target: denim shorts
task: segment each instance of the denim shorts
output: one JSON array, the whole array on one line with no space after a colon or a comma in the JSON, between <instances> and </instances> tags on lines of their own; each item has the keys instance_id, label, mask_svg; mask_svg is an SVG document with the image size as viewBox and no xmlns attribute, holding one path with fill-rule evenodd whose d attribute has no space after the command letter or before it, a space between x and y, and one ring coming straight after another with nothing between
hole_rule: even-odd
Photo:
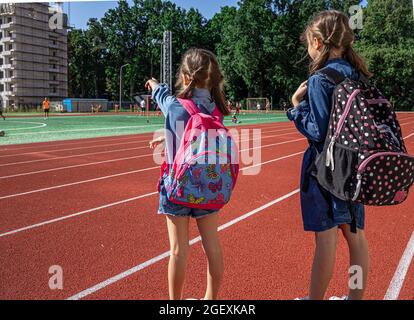
<instances>
[{"instance_id":1,"label":"denim shorts","mask_svg":"<svg viewBox=\"0 0 414 320\"><path fill-rule=\"evenodd\" d=\"M363 205L359 204L351 204L337 198L323 189L314 177L310 175L308 190L305 192L301 189L301 202L303 222L305 231L320 232L326 231L339 226L352 223L352 217L349 206L352 206L355 213L356 224L358 229L364 230L365 224L365 210Z\"/></svg>"},{"instance_id":2,"label":"denim shorts","mask_svg":"<svg viewBox=\"0 0 414 320\"><path fill-rule=\"evenodd\" d=\"M168 215L178 217L191 217L197 219L205 217L212 214L218 213L218 210L210 210L196 209L183 206L172 202L168 199L167 195L166 190L162 181L161 180L160 187L160 198L159 205L158 214L164 215Z\"/></svg>"}]
</instances>

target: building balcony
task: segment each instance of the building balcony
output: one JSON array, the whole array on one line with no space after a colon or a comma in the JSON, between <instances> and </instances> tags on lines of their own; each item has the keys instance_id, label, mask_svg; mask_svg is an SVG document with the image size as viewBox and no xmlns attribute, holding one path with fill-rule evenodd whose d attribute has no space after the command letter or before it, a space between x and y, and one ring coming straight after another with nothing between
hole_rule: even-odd
<instances>
[{"instance_id":1,"label":"building balcony","mask_svg":"<svg viewBox=\"0 0 414 320\"><path fill-rule=\"evenodd\" d=\"M13 20L12 22L6 23L4 23L0 25L0 29L2 29L2 30L10 28L14 23Z\"/></svg>"},{"instance_id":2,"label":"building balcony","mask_svg":"<svg viewBox=\"0 0 414 320\"><path fill-rule=\"evenodd\" d=\"M9 69L14 69L14 66L11 64L4 64L0 66L1 71L2 70Z\"/></svg>"},{"instance_id":3,"label":"building balcony","mask_svg":"<svg viewBox=\"0 0 414 320\"><path fill-rule=\"evenodd\" d=\"M12 78L10 77L4 77L0 79L0 82L3 83L7 83L11 82Z\"/></svg>"},{"instance_id":4,"label":"building balcony","mask_svg":"<svg viewBox=\"0 0 414 320\"><path fill-rule=\"evenodd\" d=\"M13 92L11 91L4 91L3 90L2 95L9 96L13 95Z\"/></svg>"},{"instance_id":5,"label":"building balcony","mask_svg":"<svg viewBox=\"0 0 414 320\"><path fill-rule=\"evenodd\" d=\"M12 38L11 36L9 36L1 38L1 41L4 42L9 42L13 39Z\"/></svg>"},{"instance_id":6,"label":"building balcony","mask_svg":"<svg viewBox=\"0 0 414 320\"><path fill-rule=\"evenodd\" d=\"M0 53L4 56L11 56L12 55L12 51L10 50L6 50L8 51L4 51Z\"/></svg>"}]
</instances>

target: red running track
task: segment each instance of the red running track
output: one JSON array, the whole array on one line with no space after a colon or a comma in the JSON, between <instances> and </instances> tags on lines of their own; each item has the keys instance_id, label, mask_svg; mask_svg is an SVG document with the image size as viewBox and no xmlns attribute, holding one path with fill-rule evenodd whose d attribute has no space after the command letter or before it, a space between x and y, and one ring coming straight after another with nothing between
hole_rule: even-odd
<instances>
[{"instance_id":1,"label":"red running track","mask_svg":"<svg viewBox=\"0 0 414 320\"><path fill-rule=\"evenodd\" d=\"M158 197L154 192L158 171L146 146L151 134L114 138L103 138L0 147L0 184L6 187L0 188L1 223L0 228L0 255L2 263L0 279L0 299L65 299L70 297L92 299L166 299L168 295L166 278L168 243L165 218L156 215ZM313 235L302 231L298 193L279 199L298 188L302 153L306 147L306 142L289 123L276 123L258 126L263 129L261 172L257 175L241 175L234 197L231 202L220 214L221 224L227 227L220 232L225 255L225 278L220 296L224 299L292 299L306 294L313 251ZM414 196L412 196L400 207L367 209L367 234L370 246L371 267L367 299L383 299L414 230ZM199 242L195 241L190 259L185 291L185 297L202 297L205 284L205 259ZM346 294L348 253L342 240L338 249L336 270L328 295ZM414 299L414 267L412 262L399 292L399 299ZM63 290L51 290L47 284L51 275L47 272L52 264L63 267L64 285ZM406 137L414 133L414 116L402 113L400 120ZM407 147L414 154L414 136L407 138ZM190 236L197 239L198 233L193 222ZM280 200L266 208L261 207L276 199Z\"/></svg>"}]
</instances>

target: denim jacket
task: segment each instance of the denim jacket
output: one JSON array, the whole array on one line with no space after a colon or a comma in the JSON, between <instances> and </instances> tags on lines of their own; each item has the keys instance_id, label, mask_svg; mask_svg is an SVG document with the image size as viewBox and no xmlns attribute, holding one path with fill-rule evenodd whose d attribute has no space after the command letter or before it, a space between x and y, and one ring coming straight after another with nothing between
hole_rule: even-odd
<instances>
[{"instance_id":1,"label":"denim jacket","mask_svg":"<svg viewBox=\"0 0 414 320\"><path fill-rule=\"evenodd\" d=\"M303 101L295 108L289 109L287 113L288 118L295 123L296 128L312 143L316 146L319 152L322 151L329 124L332 105L332 96L335 88L335 84L331 83L323 74L314 74L309 78L307 95ZM332 59L327 62L325 67L329 67L338 71L346 77L354 80L358 79L359 75L353 67L345 59Z\"/></svg>"}]
</instances>

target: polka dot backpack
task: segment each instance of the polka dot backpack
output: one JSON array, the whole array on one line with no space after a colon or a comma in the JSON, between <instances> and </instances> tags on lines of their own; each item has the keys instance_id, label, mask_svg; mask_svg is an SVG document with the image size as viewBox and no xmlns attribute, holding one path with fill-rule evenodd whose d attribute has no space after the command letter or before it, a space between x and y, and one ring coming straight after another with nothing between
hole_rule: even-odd
<instances>
[{"instance_id":1,"label":"polka dot backpack","mask_svg":"<svg viewBox=\"0 0 414 320\"><path fill-rule=\"evenodd\" d=\"M351 202L361 203L365 205L376 206L396 205L404 202L407 198L409 190L414 181L414 158L408 154L402 136L402 131L392 105L376 87L370 84L368 79L362 77L357 81L346 78L336 70L330 68L326 68L319 71L330 81L337 85L333 95L333 103L330 122L323 152L316 159L317 179L321 186L340 199Z\"/></svg>"}]
</instances>

